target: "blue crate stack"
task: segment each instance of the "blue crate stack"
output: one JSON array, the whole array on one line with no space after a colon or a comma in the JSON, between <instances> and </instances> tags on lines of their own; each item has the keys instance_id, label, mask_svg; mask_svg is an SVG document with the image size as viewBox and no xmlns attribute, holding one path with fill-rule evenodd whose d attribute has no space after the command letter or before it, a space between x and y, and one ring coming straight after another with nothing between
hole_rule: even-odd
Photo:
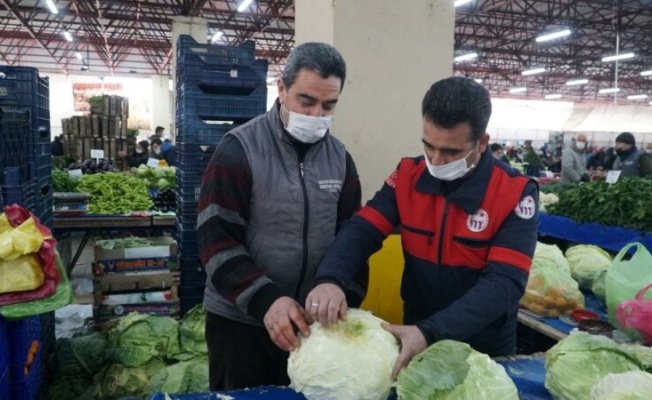
<instances>
[{"instance_id":1,"label":"blue crate stack","mask_svg":"<svg viewBox=\"0 0 652 400\"><path fill-rule=\"evenodd\" d=\"M6 323L3 318L0 317L0 399L9 399L9 364L8 343Z\"/></svg>"},{"instance_id":2,"label":"blue crate stack","mask_svg":"<svg viewBox=\"0 0 652 400\"><path fill-rule=\"evenodd\" d=\"M33 400L40 399L45 388L43 384L46 356L41 339L41 325L39 315L14 321L5 321L9 349L8 356L8 369L9 397L5 397L14 400Z\"/></svg>"},{"instance_id":3,"label":"blue crate stack","mask_svg":"<svg viewBox=\"0 0 652 400\"><path fill-rule=\"evenodd\" d=\"M267 60L255 60L255 42L247 41L238 46L211 45L198 43L189 35L180 35L177 44L176 92L177 160L177 239L181 255L180 260L181 277L180 294L182 315L202 300L206 277L203 268L199 263L196 225L201 179L216 146L228 131L266 112L267 90L266 80L268 65Z\"/></svg>"},{"instance_id":4,"label":"blue crate stack","mask_svg":"<svg viewBox=\"0 0 652 400\"><path fill-rule=\"evenodd\" d=\"M49 84L48 78L39 77L38 69L26 67L0 66L0 184L3 189L3 203L7 205L16 203L30 209L45 225L52 226L53 213L52 208L51 172L52 172L50 139Z\"/></svg>"}]
</instances>

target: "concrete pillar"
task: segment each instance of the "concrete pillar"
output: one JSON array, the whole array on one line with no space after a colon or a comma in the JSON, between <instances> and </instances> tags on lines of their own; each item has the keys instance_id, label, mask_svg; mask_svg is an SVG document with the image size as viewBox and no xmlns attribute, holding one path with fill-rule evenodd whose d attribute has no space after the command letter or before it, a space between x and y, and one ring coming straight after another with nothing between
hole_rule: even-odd
<instances>
[{"instance_id":1,"label":"concrete pillar","mask_svg":"<svg viewBox=\"0 0 652 400\"><path fill-rule=\"evenodd\" d=\"M363 188L363 202L370 198L394 169L401 157L422 154L421 136L422 132L421 101L428 87L437 80L451 76L454 50L454 1L432 0L295 0L295 39L297 44L312 41L326 42L334 45L343 55L347 64L347 79L334 119L333 132L347 147L357 164Z\"/></svg>"},{"instance_id":2,"label":"concrete pillar","mask_svg":"<svg viewBox=\"0 0 652 400\"><path fill-rule=\"evenodd\" d=\"M176 67L177 39L179 35L190 35L199 43L203 44L207 43L208 37L208 29L207 22L204 18L194 17L177 16L173 17L172 30L172 41L173 47L172 51L171 68L173 87L171 94L171 109L172 111L170 127L170 131L173 137L176 137L175 117L176 107ZM156 97L154 101L156 104Z\"/></svg>"}]
</instances>

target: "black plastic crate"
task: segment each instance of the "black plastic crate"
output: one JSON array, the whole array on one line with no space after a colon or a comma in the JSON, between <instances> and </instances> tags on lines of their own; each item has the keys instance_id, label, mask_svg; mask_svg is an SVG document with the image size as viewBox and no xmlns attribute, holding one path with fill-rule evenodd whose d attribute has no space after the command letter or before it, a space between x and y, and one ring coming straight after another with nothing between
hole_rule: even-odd
<instances>
[{"instance_id":1,"label":"black plastic crate","mask_svg":"<svg viewBox=\"0 0 652 400\"><path fill-rule=\"evenodd\" d=\"M184 266L192 267L197 260L198 263L199 257L199 249L197 239L188 239L178 242L179 249L180 253L183 252L184 256L184 260L180 261L180 265L182 262ZM195 261L189 262L189 260L195 260Z\"/></svg>"},{"instance_id":2,"label":"black plastic crate","mask_svg":"<svg viewBox=\"0 0 652 400\"><path fill-rule=\"evenodd\" d=\"M236 94L240 88L252 88L267 85L268 60L257 60L248 65L209 64L205 62L197 55L191 54L183 57L177 64L177 90L184 85L193 84L204 87L205 91L216 93L222 93L224 92Z\"/></svg>"},{"instance_id":3,"label":"black plastic crate","mask_svg":"<svg viewBox=\"0 0 652 400\"><path fill-rule=\"evenodd\" d=\"M189 261L181 264L180 269L181 283L181 287L183 287L185 283L190 282L198 281L205 282L206 278L206 271L200 263L198 257L191 262Z\"/></svg>"},{"instance_id":4,"label":"black plastic crate","mask_svg":"<svg viewBox=\"0 0 652 400\"><path fill-rule=\"evenodd\" d=\"M242 123L266 112L267 104L267 87L263 86L247 91L247 94L236 95L222 94L214 94L203 92L200 88L193 85L194 86L185 86L180 89L177 94L176 112L178 117L186 115L196 115L201 119L232 121L236 123Z\"/></svg>"},{"instance_id":5,"label":"black plastic crate","mask_svg":"<svg viewBox=\"0 0 652 400\"><path fill-rule=\"evenodd\" d=\"M209 64L248 65L254 62L255 58L255 41L246 41L238 46L233 46L199 43L189 35L180 35L177 40L177 60L182 60L187 55L194 55L198 56L205 62Z\"/></svg>"}]
</instances>

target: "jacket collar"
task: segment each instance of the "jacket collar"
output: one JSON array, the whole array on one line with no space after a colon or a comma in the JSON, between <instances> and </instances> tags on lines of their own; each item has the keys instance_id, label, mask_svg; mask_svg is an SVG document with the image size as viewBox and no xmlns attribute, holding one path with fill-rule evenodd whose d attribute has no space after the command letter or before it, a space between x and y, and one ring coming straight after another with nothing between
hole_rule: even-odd
<instances>
[{"instance_id":1,"label":"jacket collar","mask_svg":"<svg viewBox=\"0 0 652 400\"><path fill-rule=\"evenodd\" d=\"M494 165L494 158L489 150L485 150L476 166L469 176L462 178L463 182L456 188L447 194L445 194L443 185L446 184L440 180L433 177L425 167L417 182L416 187L417 192L445 196L447 201L455 204L469 214L473 214L480 207L487 189ZM423 155L420 159L420 163L424 164Z\"/></svg>"}]
</instances>

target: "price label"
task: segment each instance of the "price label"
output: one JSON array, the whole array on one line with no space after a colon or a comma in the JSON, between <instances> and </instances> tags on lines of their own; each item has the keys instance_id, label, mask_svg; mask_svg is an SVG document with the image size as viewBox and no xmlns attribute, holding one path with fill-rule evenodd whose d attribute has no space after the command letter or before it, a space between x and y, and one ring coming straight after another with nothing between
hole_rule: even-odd
<instances>
[{"instance_id":1,"label":"price label","mask_svg":"<svg viewBox=\"0 0 652 400\"><path fill-rule=\"evenodd\" d=\"M230 77L233 78L237 78L238 76L238 71L237 69L234 69L230 70Z\"/></svg>"},{"instance_id":2,"label":"price label","mask_svg":"<svg viewBox=\"0 0 652 400\"><path fill-rule=\"evenodd\" d=\"M606 182L610 184L613 184L617 182L621 174L621 171L609 171L607 174L606 178Z\"/></svg>"},{"instance_id":3,"label":"price label","mask_svg":"<svg viewBox=\"0 0 652 400\"><path fill-rule=\"evenodd\" d=\"M99 159L104 158L104 150L96 149L91 149L90 153L90 157L93 159Z\"/></svg>"},{"instance_id":4,"label":"price label","mask_svg":"<svg viewBox=\"0 0 652 400\"><path fill-rule=\"evenodd\" d=\"M155 168L159 167L159 160L154 158L149 158L146 165L149 167L153 167Z\"/></svg>"},{"instance_id":5,"label":"price label","mask_svg":"<svg viewBox=\"0 0 652 400\"><path fill-rule=\"evenodd\" d=\"M68 170L68 175L73 178L75 179L79 179L83 174L81 169L71 169L73 170Z\"/></svg>"}]
</instances>

